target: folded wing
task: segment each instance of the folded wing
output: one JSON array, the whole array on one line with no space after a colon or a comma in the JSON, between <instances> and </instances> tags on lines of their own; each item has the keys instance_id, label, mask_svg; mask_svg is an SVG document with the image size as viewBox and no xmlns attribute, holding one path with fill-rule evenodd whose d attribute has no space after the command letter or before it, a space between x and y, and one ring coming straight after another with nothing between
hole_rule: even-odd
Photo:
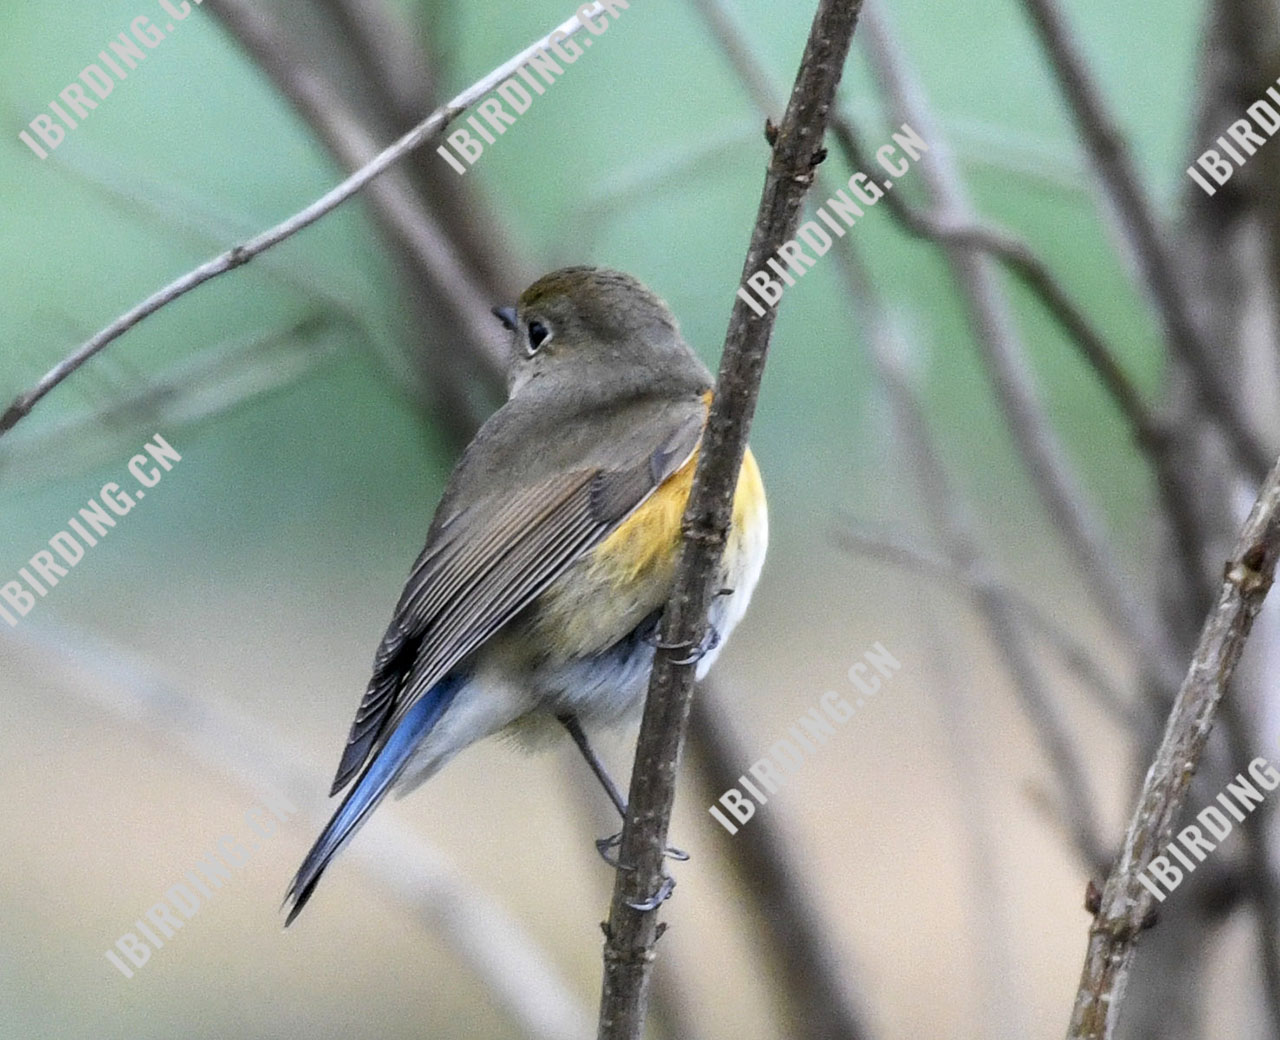
<instances>
[{"instance_id":1,"label":"folded wing","mask_svg":"<svg viewBox=\"0 0 1280 1040\"><path fill-rule=\"evenodd\" d=\"M433 528L428 544L414 566L391 623L376 654L373 675L358 710L331 791L337 793L385 743L416 702L464 658L497 632L581 557L604 539L690 458L700 438L705 413L701 400L673 407L669 401L637 415L638 428L628 432L623 460L555 473L470 505Z\"/></svg>"}]
</instances>

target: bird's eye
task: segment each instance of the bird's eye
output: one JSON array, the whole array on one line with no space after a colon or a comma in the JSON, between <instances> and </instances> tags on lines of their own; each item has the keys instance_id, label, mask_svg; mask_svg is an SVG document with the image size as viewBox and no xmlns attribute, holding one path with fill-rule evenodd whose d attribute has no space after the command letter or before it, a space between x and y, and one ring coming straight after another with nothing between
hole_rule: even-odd
<instances>
[{"instance_id":1,"label":"bird's eye","mask_svg":"<svg viewBox=\"0 0 1280 1040\"><path fill-rule=\"evenodd\" d=\"M528 349L530 356L551 338L551 332L541 321L533 320L528 323L527 328L529 345Z\"/></svg>"}]
</instances>

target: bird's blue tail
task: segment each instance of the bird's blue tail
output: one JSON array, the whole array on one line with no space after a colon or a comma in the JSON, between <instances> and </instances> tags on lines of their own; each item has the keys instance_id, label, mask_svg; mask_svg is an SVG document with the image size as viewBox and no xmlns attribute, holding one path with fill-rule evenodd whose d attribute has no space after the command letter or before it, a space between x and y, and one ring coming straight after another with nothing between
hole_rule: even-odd
<instances>
[{"instance_id":1,"label":"bird's blue tail","mask_svg":"<svg viewBox=\"0 0 1280 1040\"><path fill-rule=\"evenodd\" d=\"M463 682L460 678L449 676L439 682L416 703L400 723L386 744L368 764L314 844L289 886L284 903L291 904L285 923L287 927L304 908L326 867L386 794L419 744L435 725L453 700Z\"/></svg>"}]
</instances>

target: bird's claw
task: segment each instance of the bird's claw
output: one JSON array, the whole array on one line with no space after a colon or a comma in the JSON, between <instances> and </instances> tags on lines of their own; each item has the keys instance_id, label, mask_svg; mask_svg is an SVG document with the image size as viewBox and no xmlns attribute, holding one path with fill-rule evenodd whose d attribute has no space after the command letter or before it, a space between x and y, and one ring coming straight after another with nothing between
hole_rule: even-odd
<instances>
[{"instance_id":1,"label":"bird's claw","mask_svg":"<svg viewBox=\"0 0 1280 1040\"><path fill-rule=\"evenodd\" d=\"M619 865L618 860L610 856L610 851L620 845L621 839L621 831L610 836L596 840L595 845L598 853L603 860L610 866L616 869Z\"/></svg>"},{"instance_id":2,"label":"bird's claw","mask_svg":"<svg viewBox=\"0 0 1280 1040\"><path fill-rule=\"evenodd\" d=\"M596 840L595 844L598 854L611 867L618 868L619 864L617 859L610 856L610 852L621 844L622 833L618 832L610 836ZM689 853L674 846L669 846L664 849L664 857L680 862L687 862L690 858Z\"/></svg>"},{"instance_id":3,"label":"bird's claw","mask_svg":"<svg viewBox=\"0 0 1280 1040\"><path fill-rule=\"evenodd\" d=\"M671 895L675 885L675 879L665 875L657 891L647 899L637 902L628 902L626 906L641 912L647 912L655 910Z\"/></svg>"},{"instance_id":4,"label":"bird's claw","mask_svg":"<svg viewBox=\"0 0 1280 1040\"><path fill-rule=\"evenodd\" d=\"M654 648L672 651L686 651L684 656L672 659L671 663L679 665L686 665L695 663L700 660L708 653L719 645L721 637L717 629L709 624L700 642L696 645L685 642L667 643L658 638L656 631L651 641Z\"/></svg>"}]
</instances>

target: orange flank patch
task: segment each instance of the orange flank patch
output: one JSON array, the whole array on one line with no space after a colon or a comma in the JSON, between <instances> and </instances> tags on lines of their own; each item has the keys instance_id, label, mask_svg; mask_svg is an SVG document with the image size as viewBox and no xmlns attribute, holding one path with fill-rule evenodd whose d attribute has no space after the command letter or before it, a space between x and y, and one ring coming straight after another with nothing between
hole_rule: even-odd
<instances>
[{"instance_id":1,"label":"orange flank patch","mask_svg":"<svg viewBox=\"0 0 1280 1040\"><path fill-rule=\"evenodd\" d=\"M691 489L699 452L696 448L689 460L657 488L645 502L596 548L592 561L609 567L616 581L627 582L635 580L656 566L672 566L680 538L681 522ZM743 526L752 522L764 500L764 489L755 459L748 447L745 455L735 495L732 522L726 553L731 558L736 551Z\"/></svg>"}]
</instances>

